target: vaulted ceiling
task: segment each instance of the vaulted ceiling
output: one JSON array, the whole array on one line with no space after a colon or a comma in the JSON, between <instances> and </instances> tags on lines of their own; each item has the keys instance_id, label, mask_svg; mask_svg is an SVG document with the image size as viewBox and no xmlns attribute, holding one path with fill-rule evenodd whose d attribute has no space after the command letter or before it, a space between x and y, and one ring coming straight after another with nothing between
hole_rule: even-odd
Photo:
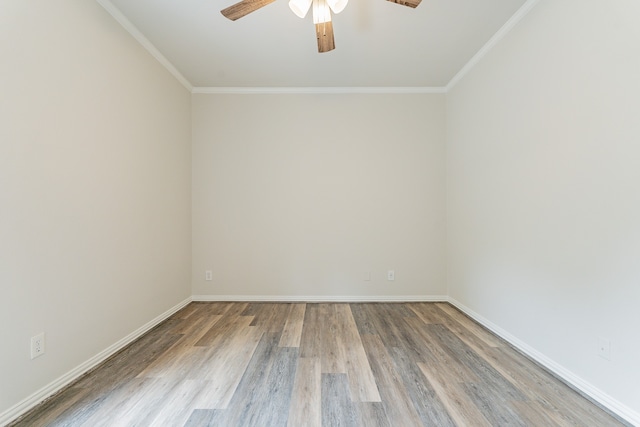
<instances>
[{"instance_id":1,"label":"vaulted ceiling","mask_svg":"<svg viewBox=\"0 0 640 427\"><path fill-rule=\"evenodd\" d=\"M279 0L236 21L229 21L219 11L238 0L97 0L141 39L146 39L193 87L445 87L475 54L528 2L521 0L425 0L415 9L382 0L351 0L343 12L333 16L336 50L318 54L314 24L310 13L302 20L289 10L287 0Z\"/></svg>"}]
</instances>

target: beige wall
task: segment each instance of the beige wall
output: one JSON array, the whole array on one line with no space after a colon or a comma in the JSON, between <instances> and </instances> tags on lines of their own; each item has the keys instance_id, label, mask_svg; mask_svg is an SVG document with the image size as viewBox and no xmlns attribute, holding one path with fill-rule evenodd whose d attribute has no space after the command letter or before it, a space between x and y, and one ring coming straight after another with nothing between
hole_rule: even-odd
<instances>
[{"instance_id":1,"label":"beige wall","mask_svg":"<svg viewBox=\"0 0 640 427\"><path fill-rule=\"evenodd\" d=\"M0 255L0 414L190 296L190 94L109 16L96 2L83 0L35 1L2 1L0 21ZM46 354L32 361L29 357L29 338L39 332L46 332Z\"/></svg>"},{"instance_id":2,"label":"beige wall","mask_svg":"<svg viewBox=\"0 0 640 427\"><path fill-rule=\"evenodd\" d=\"M445 295L444 258L444 96L424 94L407 95L393 94L366 95L340 94L221 95L202 94L193 96L193 295L293 297L354 297L359 298ZM396 281L386 280L387 269L395 269ZM205 281L205 272L213 270L213 281ZM363 280L366 271L371 272L371 281Z\"/></svg>"},{"instance_id":3,"label":"beige wall","mask_svg":"<svg viewBox=\"0 0 640 427\"><path fill-rule=\"evenodd\" d=\"M448 167L448 282L451 296L533 348L605 398L610 396L640 414L640 342L638 330L640 323L640 134L640 54L639 1L542 0L526 18L447 95ZM597 355L599 337L611 341L611 361Z\"/></svg>"},{"instance_id":4,"label":"beige wall","mask_svg":"<svg viewBox=\"0 0 640 427\"><path fill-rule=\"evenodd\" d=\"M293 95L191 95L93 1L62 0L54 2L6 1L0 19L0 255L0 414L191 295L360 299L451 296L570 373L597 393L640 413L640 343L637 338L639 289L640 217L640 163L638 110L640 63L635 52L640 42L637 1L544 0L458 85L446 95ZM29 337L41 331L47 332L47 354L29 361ZM597 357L597 338L611 339L611 361ZM397 271L394 283L385 279L388 268ZM445 282L445 242L447 250L449 290ZM213 270L213 281L203 280L207 269Z\"/></svg>"}]
</instances>

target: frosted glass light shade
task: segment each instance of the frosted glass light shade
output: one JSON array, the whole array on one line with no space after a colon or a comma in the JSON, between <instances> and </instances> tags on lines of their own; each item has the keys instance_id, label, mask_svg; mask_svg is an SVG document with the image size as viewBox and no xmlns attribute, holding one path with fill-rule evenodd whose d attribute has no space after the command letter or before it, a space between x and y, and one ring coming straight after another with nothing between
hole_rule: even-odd
<instances>
[{"instance_id":1,"label":"frosted glass light shade","mask_svg":"<svg viewBox=\"0 0 640 427\"><path fill-rule=\"evenodd\" d=\"M290 0L288 4L290 8L298 17L303 18L305 17L311 5L312 0Z\"/></svg>"},{"instance_id":2,"label":"frosted glass light shade","mask_svg":"<svg viewBox=\"0 0 640 427\"><path fill-rule=\"evenodd\" d=\"M331 13L330 9L327 4L326 0L313 0L313 14L314 24L318 24L322 23L331 22Z\"/></svg>"},{"instance_id":3,"label":"frosted glass light shade","mask_svg":"<svg viewBox=\"0 0 640 427\"><path fill-rule=\"evenodd\" d=\"M327 0L326 2L333 12L337 14L341 12L346 6L348 2L348 0Z\"/></svg>"}]
</instances>

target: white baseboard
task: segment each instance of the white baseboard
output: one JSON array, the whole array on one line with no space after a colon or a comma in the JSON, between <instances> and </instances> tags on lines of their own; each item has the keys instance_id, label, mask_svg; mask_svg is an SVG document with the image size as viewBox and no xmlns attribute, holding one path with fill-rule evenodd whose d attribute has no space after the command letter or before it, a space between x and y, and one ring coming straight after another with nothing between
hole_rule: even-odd
<instances>
[{"instance_id":1,"label":"white baseboard","mask_svg":"<svg viewBox=\"0 0 640 427\"><path fill-rule=\"evenodd\" d=\"M192 301L191 296L147 323L133 332L60 377L17 404L0 414L0 426L6 425L10 422L15 420L43 401L61 390L87 372L95 367L169 317Z\"/></svg>"},{"instance_id":2,"label":"white baseboard","mask_svg":"<svg viewBox=\"0 0 640 427\"><path fill-rule=\"evenodd\" d=\"M449 297L447 301L456 307L470 317L508 342L529 357L547 369L555 375L577 390L582 393L631 424L636 426L640 426L640 414L618 401L556 362L490 321L453 298Z\"/></svg>"},{"instance_id":3,"label":"white baseboard","mask_svg":"<svg viewBox=\"0 0 640 427\"><path fill-rule=\"evenodd\" d=\"M445 302L449 300L447 296L412 295L392 296L387 295L383 296L346 296L324 295L317 296L303 295L264 295L260 296L252 295L194 295L191 300L199 302L297 302L306 302L310 303L327 302L427 302Z\"/></svg>"}]
</instances>

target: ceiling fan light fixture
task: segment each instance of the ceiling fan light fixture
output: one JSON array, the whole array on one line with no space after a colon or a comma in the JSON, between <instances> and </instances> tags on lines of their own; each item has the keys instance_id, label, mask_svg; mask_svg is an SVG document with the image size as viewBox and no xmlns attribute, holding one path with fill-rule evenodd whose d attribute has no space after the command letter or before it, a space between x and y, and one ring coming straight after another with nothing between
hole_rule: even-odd
<instances>
[{"instance_id":1,"label":"ceiling fan light fixture","mask_svg":"<svg viewBox=\"0 0 640 427\"><path fill-rule=\"evenodd\" d=\"M311 6L312 0L290 0L288 4L293 13L299 17L304 18L308 12Z\"/></svg>"},{"instance_id":2,"label":"ceiling fan light fixture","mask_svg":"<svg viewBox=\"0 0 640 427\"><path fill-rule=\"evenodd\" d=\"M288 4L290 8L298 17L303 18L307 15L309 8L313 5L313 19L316 30L316 35L318 46L318 53L328 52L335 49L335 44L333 27L331 13L340 13L346 6L349 0L289 0ZM220 11L222 15L233 21L245 16L275 1L276 0L241 0L236 3ZM389 0L389 1L414 8L417 7L421 0Z\"/></svg>"},{"instance_id":3,"label":"ceiling fan light fixture","mask_svg":"<svg viewBox=\"0 0 640 427\"><path fill-rule=\"evenodd\" d=\"M335 49L335 45L333 27L331 20L331 10L326 1L327 0L313 0L313 18L316 29L316 34L318 46L318 53L328 52Z\"/></svg>"},{"instance_id":4,"label":"ceiling fan light fixture","mask_svg":"<svg viewBox=\"0 0 640 427\"><path fill-rule=\"evenodd\" d=\"M337 14L344 10L348 2L348 0L326 0L326 2L333 12Z\"/></svg>"}]
</instances>

